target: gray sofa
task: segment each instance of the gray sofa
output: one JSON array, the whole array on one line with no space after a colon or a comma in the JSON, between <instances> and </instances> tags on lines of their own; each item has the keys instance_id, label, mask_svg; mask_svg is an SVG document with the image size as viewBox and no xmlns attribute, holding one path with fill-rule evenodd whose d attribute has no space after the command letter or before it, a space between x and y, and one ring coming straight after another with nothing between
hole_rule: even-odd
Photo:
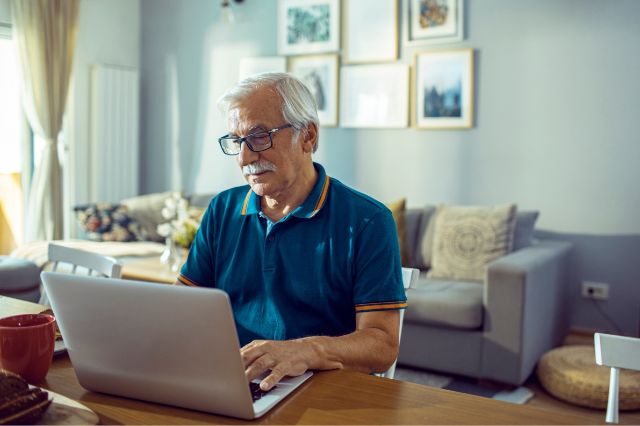
<instances>
[{"instance_id":1,"label":"gray sofa","mask_svg":"<svg viewBox=\"0 0 640 426\"><path fill-rule=\"evenodd\" d=\"M413 287L407 291L408 305L405 315L398 364L485 379L516 385L522 384L532 372L541 355L559 344L567 332L566 302L567 273L571 244L559 241L533 241L532 234L537 212L519 212L516 217L514 252L489 263L483 283L427 279L424 272ZM434 211L433 206L422 209L410 209L405 212L405 242L408 253L408 266L424 269L420 256L423 235Z\"/></svg>"}]
</instances>

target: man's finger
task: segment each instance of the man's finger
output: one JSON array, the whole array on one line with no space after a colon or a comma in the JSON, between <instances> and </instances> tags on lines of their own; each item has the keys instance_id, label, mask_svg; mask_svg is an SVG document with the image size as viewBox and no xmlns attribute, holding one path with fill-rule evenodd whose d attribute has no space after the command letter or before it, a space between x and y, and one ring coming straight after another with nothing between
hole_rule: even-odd
<instances>
[{"instance_id":1,"label":"man's finger","mask_svg":"<svg viewBox=\"0 0 640 426\"><path fill-rule=\"evenodd\" d=\"M245 369L245 374L249 382L260 376L269 369L273 368L276 364L274 360L267 353L254 361L248 365Z\"/></svg>"},{"instance_id":2,"label":"man's finger","mask_svg":"<svg viewBox=\"0 0 640 426\"><path fill-rule=\"evenodd\" d=\"M265 354L264 345L258 344L259 342L254 341L241 348L240 352L245 368L255 361L258 358Z\"/></svg>"},{"instance_id":3,"label":"man's finger","mask_svg":"<svg viewBox=\"0 0 640 426\"><path fill-rule=\"evenodd\" d=\"M285 375L280 369L274 368L271 372L267 377L260 382L260 388L264 391L268 391L280 381Z\"/></svg>"}]
</instances>

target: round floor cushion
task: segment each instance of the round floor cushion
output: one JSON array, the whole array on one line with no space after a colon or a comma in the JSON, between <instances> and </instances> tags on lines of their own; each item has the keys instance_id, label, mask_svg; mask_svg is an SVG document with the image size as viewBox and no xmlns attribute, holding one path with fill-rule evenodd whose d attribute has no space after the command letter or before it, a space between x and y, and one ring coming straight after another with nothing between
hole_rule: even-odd
<instances>
[{"instance_id":1,"label":"round floor cushion","mask_svg":"<svg viewBox=\"0 0 640 426\"><path fill-rule=\"evenodd\" d=\"M0 256L0 295L3 295L33 302L38 302L40 295L40 279L39 281L40 270L34 262L23 259L6 256Z\"/></svg>"},{"instance_id":2,"label":"round floor cushion","mask_svg":"<svg viewBox=\"0 0 640 426\"><path fill-rule=\"evenodd\" d=\"M578 346L565 346L547 352L541 359L538 365L537 372L538 378L545 389L554 396L568 402L585 407L603 409L607 408L610 371L610 367L600 366L595 363L595 354L593 346L576 345ZM619 410L631 410L640 409L640 371L621 370L619 382Z\"/></svg>"}]
</instances>

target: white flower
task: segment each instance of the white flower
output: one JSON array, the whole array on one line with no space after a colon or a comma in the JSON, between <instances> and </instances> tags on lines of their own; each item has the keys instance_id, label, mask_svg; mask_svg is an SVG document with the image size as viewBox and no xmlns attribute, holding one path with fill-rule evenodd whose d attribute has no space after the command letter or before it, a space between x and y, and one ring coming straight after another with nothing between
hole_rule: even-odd
<instances>
[{"instance_id":1,"label":"white flower","mask_svg":"<svg viewBox=\"0 0 640 426\"><path fill-rule=\"evenodd\" d=\"M168 237L172 232L172 225L169 223L162 223L164 224L159 224L157 227L157 231L160 236L164 237Z\"/></svg>"},{"instance_id":2,"label":"white flower","mask_svg":"<svg viewBox=\"0 0 640 426\"><path fill-rule=\"evenodd\" d=\"M168 221L157 226L158 234L166 238L169 237L175 242L180 245L188 248L193 240L198 227L198 222L192 218L189 213L189 204L187 200L183 198L179 192L174 192L170 197L165 200L165 206L161 211L162 217Z\"/></svg>"}]
</instances>

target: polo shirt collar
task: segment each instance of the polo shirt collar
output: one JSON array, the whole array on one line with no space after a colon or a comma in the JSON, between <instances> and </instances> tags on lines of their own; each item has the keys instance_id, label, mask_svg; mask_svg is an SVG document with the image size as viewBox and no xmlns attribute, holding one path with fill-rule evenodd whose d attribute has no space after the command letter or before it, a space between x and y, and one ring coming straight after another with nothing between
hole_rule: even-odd
<instances>
[{"instance_id":1,"label":"polo shirt collar","mask_svg":"<svg viewBox=\"0 0 640 426\"><path fill-rule=\"evenodd\" d=\"M314 162L313 165L318 174L318 178L312 190L303 203L290 214L300 218L311 218L317 214L322 208L326 202L330 182L330 178L326 173L323 167L319 164ZM254 193L250 188L245 197L241 211L241 215L247 215L256 214L261 211L260 197Z\"/></svg>"}]
</instances>

